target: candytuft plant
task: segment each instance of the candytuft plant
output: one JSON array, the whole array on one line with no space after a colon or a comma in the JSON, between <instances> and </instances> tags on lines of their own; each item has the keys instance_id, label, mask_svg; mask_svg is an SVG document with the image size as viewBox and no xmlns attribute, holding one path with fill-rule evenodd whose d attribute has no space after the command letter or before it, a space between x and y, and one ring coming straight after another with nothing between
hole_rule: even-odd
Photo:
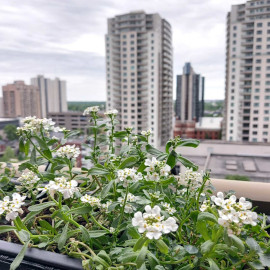
<instances>
[{"instance_id":1,"label":"candytuft plant","mask_svg":"<svg viewBox=\"0 0 270 270\"><path fill-rule=\"evenodd\" d=\"M99 114L99 107L86 108L84 115L89 116L90 153L86 158L90 159L93 165L90 169L85 168L75 169L76 158L80 155L80 149L75 146L66 145L67 139L76 133L58 127L49 119L26 118L22 127L17 129L20 139L20 149L30 159L20 165L21 175L18 179L18 186L10 183L11 174L5 174L0 182L0 214L2 218L0 229L2 239L20 242L23 248L12 264L10 269L17 269L27 248L33 247L64 254L81 259L84 269L130 270L135 269L167 270L174 269L184 270L193 269L267 269L270 265L270 248L265 215L258 216L252 209L252 203L243 198L236 199L235 195L218 192L215 197L208 172L199 172L197 166L175 151L180 147L198 147L198 140L176 138L168 141L164 153L150 145L151 130L143 131L139 134L133 134L131 126L120 132L117 128L117 110L108 111L102 118ZM178 176L171 175L171 171L179 161L187 168ZM45 170L40 169L41 164L46 166Z\"/></svg>"}]
</instances>

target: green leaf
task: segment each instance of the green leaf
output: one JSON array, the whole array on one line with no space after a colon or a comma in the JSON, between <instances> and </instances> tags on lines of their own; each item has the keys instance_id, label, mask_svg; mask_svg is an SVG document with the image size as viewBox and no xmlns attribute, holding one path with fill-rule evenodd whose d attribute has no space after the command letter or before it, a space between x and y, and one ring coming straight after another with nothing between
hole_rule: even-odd
<instances>
[{"instance_id":1,"label":"green leaf","mask_svg":"<svg viewBox=\"0 0 270 270\"><path fill-rule=\"evenodd\" d=\"M38 214L41 212L39 211L34 211L27 214L27 215L23 220L23 224L27 225L28 222L32 219Z\"/></svg>"},{"instance_id":2,"label":"green leaf","mask_svg":"<svg viewBox=\"0 0 270 270\"><path fill-rule=\"evenodd\" d=\"M154 156L158 156L165 153L163 153L163 152L159 150L148 144L147 144L145 148L146 148L146 151L150 154Z\"/></svg>"},{"instance_id":3,"label":"green leaf","mask_svg":"<svg viewBox=\"0 0 270 270\"><path fill-rule=\"evenodd\" d=\"M109 264L102 258L96 255L94 256L93 257L93 261L102 265L105 267L106 267L106 270L109 266Z\"/></svg>"},{"instance_id":4,"label":"green leaf","mask_svg":"<svg viewBox=\"0 0 270 270\"><path fill-rule=\"evenodd\" d=\"M134 246L133 250L136 252L138 250L140 250L148 239L146 237L142 236L143 237L139 238Z\"/></svg>"},{"instance_id":5,"label":"green leaf","mask_svg":"<svg viewBox=\"0 0 270 270\"><path fill-rule=\"evenodd\" d=\"M24 138L22 137L20 137L19 142L19 151L23 153L25 148L24 143Z\"/></svg>"},{"instance_id":6,"label":"green leaf","mask_svg":"<svg viewBox=\"0 0 270 270\"><path fill-rule=\"evenodd\" d=\"M112 203L111 203L108 208L108 212L110 212L114 210L119 204L120 206L120 203L116 201Z\"/></svg>"},{"instance_id":7,"label":"green leaf","mask_svg":"<svg viewBox=\"0 0 270 270\"><path fill-rule=\"evenodd\" d=\"M0 180L0 188L2 188L9 184L10 180L7 176L3 176Z\"/></svg>"},{"instance_id":8,"label":"green leaf","mask_svg":"<svg viewBox=\"0 0 270 270\"><path fill-rule=\"evenodd\" d=\"M50 223L45 220L40 220L39 223L41 227L52 232L53 233L55 233L55 230Z\"/></svg>"},{"instance_id":9,"label":"green leaf","mask_svg":"<svg viewBox=\"0 0 270 270\"><path fill-rule=\"evenodd\" d=\"M193 162L188 159L183 157L184 156L178 155L178 160L187 168L191 168L196 171L198 170L198 166L196 166Z\"/></svg>"},{"instance_id":10,"label":"green leaf","mask_svg":"<svg viewBox=\"0 0 270 270\"><path fill-rule=\"evenodd\" d=\"M207 259L207 260L209 263L209 267L206 269L213 270L220 270L220 269L214 261L213 259Z\"/></svg>"},{"instance_id":11,"label":"green leaf","mask_svg":"<svg viewBox=\"0 0 270 270\"><path fill-rule=\"evenodd\" d=\"M205 212L201 212L198 216L197 222L198 221L209 221L215 223L217 223L217 218L211 213Z\"/></svg>"},{"instance_id":12,"label":"green leaf","mask_svg":"<svg viewBox=\"0 0 270 270\"><path fill-rule=\"evenodd\" d=\"M233 235L230 235L228 236L230 240L231 239L234 246L238 248L241 253L244 253L245 249L245 247L241 239L240 240L237 236Z\"/></svg>"},{"instance_id":13,"label":"green leaf","mask_svg":"<svg viewBox=\"0 0 270 270\"><path fill-rule=\"evenodd\" d=\"M172 142L168 141L165 148L166 148L166 153L169 154L169 150L172 144Z\"/></svg>"},{"instance_id":14,"label":"green leaf","mask_svg":"<svg viewBox=\"0 0 270 270\"><path fill-rule=\"evenodd\" d=\"M37 136L33 136L39 145L42 150L44 150L48 149L48 147L46 143L47 142L45 142Z\"/></svg>"},{"instance_id":15,"label":"green leaf","mask_svg":"<svg viewBox=\"0 0 270 270\"><path fill-rule=\"evenodd\" d=\"M18 234L20 238L23 242L27 242L30 241L30 233L28 231L22 230L18 232Z\"/></svg>"},{"instance_id":16,"label":"green leaf","mask_svg":"<svg viewBox=\"0 0 270 270\"><path fill-rule=\"evenodd\" d=\"M34 164L37 162L36 155L36 150L34 147L31 153L30 160L30 161L33 165Z\"/></svg>"},{"instance_id":17,"label":"green leaf","mask_svg":"<svg viewBox=\"0 0 270 270\"><path fill-rule=\"evenodd\" d=\"M58 249L60 250L64 247L67 240L67 235L69 223L68 221L64 227L62 232L58 241Z\"/></svg>"},{"instance_id":18,"label":"green leaf","mask_svg":"<svg viewBox=\"0 0 270 270\"><path fill-rule=\"evenodd\" d=\"M269 267L270 267L270 253L264 253L266 254L262 253L259 253L260 262L264 265L262 266Z\"/></svg>"},{"instance_id":19,"label":"green leaf","mask_svg":"<svg viewBox=\"0 0 270 270\"><path fill-rule=\"evenodd\" d=\"M19 253L13 261L11 265L10 266L10 270L14 270L18 268L23 259L26 252L29 244L31 242L29 241L27 242L26 242Z\"/></svg>"},{"instance_id":20,"label":"green leaf","mask_svg":"<svg viewBox=\"0 0 270 270\"><path fill-rule=\"evenodd\" d=\"M199 140L191 139L181 139L181 140L178 144L177 142L177 146L186 147L191 147L195 148L198 147L199 143L200 145L200 141Z\"/></svg>"},{"instance_id":21,"label":"green leaf","mask_svg":"<svg viewBox=\"0 0 270 270\"><path fill-rule=\"evenodd\" d=\"M127 168L131 167L136 164L138 159L137 158L137 157L132 156L130 157L129 157L122 162L119 166L118 168L121 169Z\"/></svg>"},{"instance_id":22,"label":"green leaf","mask_svg":"<svg viewBox=\"0 0 270 270\"><path fill-rule=\"evenodd\" d=\"M143 246L140 251L139 254L136 259L135 263L137 264L137 268L140 268L143 264L145 262L145 258L148 250L146 246Z\"/></svg>"},{"instance_id":23,"label":"green leaf","mask_svg":"<svg viewBox=\"0 0 270 270\"><path fill-rule=\"evenodd\" d=\"M74 130L72 131L71 131L65 134L64 138L65 136L65 140L66 139L70 137L76 136L77 135L81 133L81 131L79 130Z\"/></svg>"},{"instance_id":24,"label":"green leaf","mask_svg":"<svg viewBox=\"0 0 270 270\"><path fill-rule=\"evenodd\" d=\"M174 168L177 162L178 155L177 154L174 150L172 150L169 155L167 159L167 162L166 163L172 168Z\"/></svg>"},{"instance_id":25,"label":"green leaf","mask_svg":"<svg viewBox=\"0 0 270 270\"><path fill-rule=\"evenodd\" d=\"M67 214L78 214L80 215L89 213L92 209L92 207L88 205L83 205L85 206L81 206L76 208L72 208L71 210L67 211Z\"/></svg>"},{"instance_id":26,"label":"green leaf","mask_svg":"<svg viewBox=\"0 0 270 270\"><path fill-rule=\"evenodd\" d=\"M210 252L215 245L215 243L210 240L208 240L201 245L201 250L202 254L205 254Z\"/></svg>"},{"instance_id":27,"label":"green leaf","mask_svg":"<svg viewBox=\"0 0 270 270\"><path fill-rule=\"evenodd\" d=\"M144 164L144 160L140 165L137 170L137 172L143 172L147 166Z\"/></svg>"},{"instance_id":28,"label":"green leaf","mask_svg":"<svg viewBox=\"0 0 270 270\"><path fill-rule=\"evenodd\" d=\"M113 186L114 182L115 181L111 181L104 187L103 187L101 192L100 195L102 199L106 197L110 191Z\"/></svg>"},{"instance_id":29,"label":"green leaf","mask_svg":"<svg viewBox=\"0 0 270 270\"><path fill-rule=\"evenodd\" d=\"M106 230L91 230L93 231L88 231L90 236L90 238L98 238L108 233Z\"/></svg>"},{"instance_id":30,"label":"green leaf","mask_svg":"<svg viewBox=\"0 0 270 270\"><path fill-rule=\"evenodd\" d=\"M90 175L107 175L111 172L109 170L104 167L95 166L93 167L88 171Z\"/></svg>"},{"instance_id":31,"label":"green leaf","mask_svg":"<svg viewBox=\"0 0 270 270\"><path fill-rule=\"evenodd\" d=\"M255 239L251 238L247 238L246 243L249 247L249 248L257 253L261 251L261 249L259 245Z\"/></svg>"},{"instance_id":32,"label":"green leaf","mask_svg":"<svg viewBox=\"0 0 270 270\"><path fill-rule=\"evenodd\" d=\"M7 225L1 225L0 228L0 234L3 233L9 232L10 231L16 230L17 229L13 226Z\"/></svg>"},{"instance_id":33,"label":"green leaf","mask_svg":"<svg viewBox=\"0 0 270 270\"><path fill-rule=\"evenodd\" d=\"M79 228L82 234L83 240L84 241L88 242L89 240L90 242L90 237L89 232L85 227L81 225Z\"/></svg>"},{"instance_id":34,"label":"green leaf","mask_svg":"<svg viewBox=\"0 0 270 270\"><path fill-rule=\"evenodd\" d=\"M154 270L157 265L159 265L159 261L154 254L149 251L147 252L147 256L151 269L152 269Z\"/></svg>"},{"instance_id":35,"label":"green leaf","mask_svg":"<svg viewBox=\"0 0 270 270\"><path fill-rule=\"evenodd\" d=\"M208 231L206 222L204 221L200 221L196 223L196 227L198 232L202 235L205 241L209 240L210 238Z\"/></svg>"},{"instance_id":36,"label":"green leaf","mask_svg":"<svg viewBox=\"0 0 270 270\"><path fill-rule=\"evenodd\" d=\"M194 255L192 254L197 254L199 250L194 246L190 245L185 245L184 247L185 249L188 253Z\"/></svg>"},{"instance_id":37,"label":"green leaf","mask_svg":"<svg viewBox=\"0 0 270 270\"><path fill-rule=\"evenodd\" d=\"M157 246L161 253L166 254L168 254L169 250L169 248L163 240L159 239L160 240L156 240L156 242Z\"/></svg>"},{"instance_id":38,"label":"green leaf","mask_svg":"<svg viewBox=\"0 0 270 270\"><path fill-rule=\"evenodd\" d=\"M46 202L41 204L33 205L29 207L28 206L28 210L32 212L39 211L40 211L47 208L51 206L55 206L55 202L51 201L50 202Z\"/></svg>"},{"instance_id":39,"label":"green leaf","mask_svg":"<svg viewBox=\"0 0 270 270\"><path fill-rule=\"evenodd\" d=\"M127 231L128 235L132 237L134 239L139 239L141 236L138 232L135 227L129 227Z\"/></svg>"},{"instance_id":40,"label":"green leaf","mask_svg":"<svg viewBox=\"0 0 270 270\"><path fill-rule=\"evenodd\" d=\"M24 150L25 156L27 157L29 153L30 145L30 141L28 141L25 143Z\"/></svg>"},{"instance_id":41,"label":"green leaf","mask_svg":"<svg viewBox=\"0 0 270 270\"><path fill-rule=\"evenodd\" d=\"M113 136L117 138L123 138L127 136L127 132L125 131L118 131L114 133Z\"/></svg>"}]
</instances>

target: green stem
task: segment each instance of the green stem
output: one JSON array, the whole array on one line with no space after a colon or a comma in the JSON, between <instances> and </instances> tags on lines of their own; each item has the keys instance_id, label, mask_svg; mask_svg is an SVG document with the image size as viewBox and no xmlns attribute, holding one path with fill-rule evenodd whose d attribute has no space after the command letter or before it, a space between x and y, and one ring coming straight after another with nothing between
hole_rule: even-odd
<instances>
[{"instance_id":1,"label":"green stem","mask_svg":"<svg viewBox=\"0 0 270 270\"><path fill-rule=\"evenodd\" d=\"M110 230L109 230L98 222L95 218L90 212L89 214L94 223L98 226L104 230L107 230L105 231L110 232Z\"/></svg>"},{"instance_id":2,"label":"green stem","mask_svg":"<svg viewBox=\"0 0 270 270\"><path fill-rule=\"evenodd\" d=\"M120 218L117 226L116 233L118 233L119 227L123 219L125 207L126 206L127 198L129 192L129 188L127 185L126 190L126 192L124 201L123 206L121 210Z\"/></svg>"}]
</instances>

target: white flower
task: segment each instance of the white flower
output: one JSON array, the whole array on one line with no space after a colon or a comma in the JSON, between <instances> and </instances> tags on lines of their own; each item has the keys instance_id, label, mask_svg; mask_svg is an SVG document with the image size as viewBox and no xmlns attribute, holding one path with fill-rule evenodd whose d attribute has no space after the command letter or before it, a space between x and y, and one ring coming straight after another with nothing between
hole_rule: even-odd
<instances>
[{"instance_id":1,"label":"white flower","mask_svg":"<svg viewBox=\"0 0 270 270\"><path fill-rule=\"evenodd\" d=\"M238 202L236 196L232 195L227 199L224 198L224 194L218 191L217 196L211 196L211 200L217 208L219 216L218 223L222 226L226 228L229 234L234 234L238 235L241 231L241 227L246 224L249 224L253 226L257 225L257 213L248 210L252 208L252 204L243 197L240 198ZM205 211L209 206L206 208L205 201L201 207L201 211Z\"/></svg>"},{"instance_id":2,"label":"white flower","mask_svg":"<svg viewBox=\"0 0 270 270\"><path fill-rule=\"evenodd\" d=\"M43 192L44 193L49 192L51 196L54 196L55 192L59 192L62 194L63 194L64 199L67 199L73 197L73 194L78 191L78 187L77 189L78 184L76 180L70 180L70 181L63 176L61 177L55 178L54 181L49 181L49 185L48 183L45 187L39 188L37 189Z\"/></svg>"},{"instance_id":3,"label":"white flower","mask_svg":"<svg viewBox=\"0 0 270 270\"><path fill-rule=\"evenodd\" d=\"M151 129L146 130L148 131L143 131L140 133L144 136L150 136L152 132Z\"/></svg>"},{"instance_id":4,"label":"white flower","mask_svg":"<svg viewBox=\"0 0 270 270\"><path fill-rule=\"evenodd\" d=\"M110 116L116 116L118 113L119 112L115 109L111 109L113 110L110 110L104 113L105 115Z\"/></svg>"},{"instance_id":5,"label":"white flower","mask_svg":"<svg viewBox=\"0 0 270 270\"><path fill-rule=\"evenodd\" d=\"M36 174L31 171L24 171L20 177L18 179L19 183L20 181L21 186L25 187L29 189L33 188L34 186L40 179Z\"/></svg>"},{"instance_id":6,"label":"white flower","mask_svg":"<svg viewBox=\"0 0 270 270\"><path fill-rule=\"evenodd\" d=\"M164 204L164 202L160 204L162 204L162 205L168 213L172 215L173 214L177 211L176 210L173 206L172 208L170 204L165 202Z\"/></svg>"},{"instance_id":7,"label":"white flower","mask_svg":"<svg viewBox=\"0 0 270 270\"><path fill-rule=\"evenodd\" d=\"M115 228L111 227L110 226L109 230L112 234L113 233L115 232Z\"/></svg>"},{"instance_id":8,"label":"white flower","mask_svg":"<svg viewBox=\"0 0 270 270\"><path fill-rule=\"evenodd\" d=\"M56 152L56 156L61 157L67 157L68 159L77 158L80 154L80 149L74 145L67 145L60 147Z\"/></svg>"},{"instance_id":9,"label":"white flower","mask_svg":"<svg viewBox=\"0 0 270 270\"><path fill-rule=\"evenodd\" d=\"M8 221L13 220L17 217L19 213L22 214L23 212L23 210L21 208L22 205L24 205L24 201L26 197L27 196L21 196L21 195L17 193L13 193L12 196L12 200L10 200L10 198L8 196L4 197L3 201L0 201L0 215L6 213L6 220Z\"/></svg>"},{"instance_id":10,"label":"white flower","mask_svg":"<svg viewBox=\"0 0 270 270\"><path fill-rule=\"evenodd\" d=\"M135 211L136 210L135 206L129 203L134 202L136 202L138 198L134 195L130 193L128 193L126 202L124 210L125 213L131 213ZM120 205L123 206L124 204L125 198L121 197L119 197L118 200L119 203L120 201Z\"/></svg>"},{"instance_id":11,"label":"white flower","mask_svg":"<svg viewBox=\"0 0 270 270\"><path fill-rule=\"evenodd\" d=\"M117 175L118 177L116 182L120 183L122 182L124 187L127 187L129 182L133 183L143 179L143 177L141 173L137 173L136 169L132 168L125 168L125 169L117 171Z\"/></svg>"},{"instance_id":12,"label":"white flower","mask_svg":"<svg viewBox=\"0 0 270 270\"><path fill-rule=\"evenodd\" d=\"M30 117L26 117L23 121L23 126L17 128L17 130L21 135L23 132L23 131L32 133L35 132L40 132L42 128L45 132L47 136L49 131L59 132L65 130L65 128L63 128L55 127L55 122L52 121L52 119L48 119L46 118L40 119L35 116L28 116Z\"/></svg>"},{"instance_id":13,"label":"white flower","mask_svg":"<svg viewBox=\"0 0 270 270\"><path fill-rule=\"evenodd\" d=\"M82 196L81 199L82 202L89 203L92 207L96 206L99 207L101 206L100 199L96 197L86 194L87 195Z\"/></svg>"},{"instance_id":14,"label":"white flower","mask_svg":"<svg viewBox=\"0 0 270 270\"><path fill-rule=\"evenodd\" d=\"M167 234L168 233L173 232L177 230L178 226L176 223L176 220L172 217L170 217L166 220L164 220L164 216L161 216L160 212L161 210L159 206L155 206L152 208L148 204L145 208L145 213L138 212L134 214L134 218L132 220L132 225L139 228L138 229L139 233L145 233L146 237L150 239L159 239L163 233Z\"/></svg>"},{"instance_id":15,"label":"white flower","mask_svg":"<svg viewBox=\"0 0 270 270\"><path fill-rule=\"evenodd\" d=\"M198 172L191 170L193 169L188 168L184 173L180 173L179 176L178 180L178 184L181 185L189 187L189 189L194 190L195 190L200 187L203 181L203 172Z\"/></svg>"},{"instance_id":16,"label":"white flower","mask_svg":"<svg viewBox=\"0 0 270 270\"><path fill-rule=\"evenodd\" d=\"M91 115L92 111L93 112L95 113L99 111L99 106L91 106L93 107L89 107L84 110L83 114L84 116L87 115Z\"/></svg>"},{"instance_id":17,"label":"white flower","mask_svg":"<svg viewBox=\"0 0 270 270\"><path fill-rule=\"evenodd\" d=\"M154 157L151 159L146 159L144 164L148 167L144 170L147 172L147 176L148 180L158 182L160 179L160 177L167 177L169 174L171 170L171 167L164 162L160 161L159 161Z\"/></svg>"}]
</instances>

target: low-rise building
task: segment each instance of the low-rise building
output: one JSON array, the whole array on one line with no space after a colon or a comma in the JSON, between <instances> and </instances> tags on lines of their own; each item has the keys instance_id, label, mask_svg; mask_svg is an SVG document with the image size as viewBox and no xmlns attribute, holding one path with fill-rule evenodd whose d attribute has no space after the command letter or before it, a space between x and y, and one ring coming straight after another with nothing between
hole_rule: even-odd
<instances>
[{"instance_id":1,"label":"low-rise building","mask_svg":"<svg viewBox=\"0 0 270 270\"><path fill-rule=\"evenodd\" d=\"M219 140L221 137L221 129L222 117L201 117L198 122L192 121L186 121L184 122L180 120L175 120L174 137L179 136L182 138L186 138L203 139Z\"/></svg>"},{"instance_id":2,"label":"low-rise building","mask_svg":"<svg viewBox=\"0 0 270 270\"><path fill-rule=\"evenodd\" d=\"M56 126L64 127L68 129L69 130L80 130L85 134L89 133L88 132L88 121L87 117L82 115L82 112L75 112L69 111L67 112L54 112L48 113L48 118L51 118L56 124Z\"/></svg>"}]
</instances>

